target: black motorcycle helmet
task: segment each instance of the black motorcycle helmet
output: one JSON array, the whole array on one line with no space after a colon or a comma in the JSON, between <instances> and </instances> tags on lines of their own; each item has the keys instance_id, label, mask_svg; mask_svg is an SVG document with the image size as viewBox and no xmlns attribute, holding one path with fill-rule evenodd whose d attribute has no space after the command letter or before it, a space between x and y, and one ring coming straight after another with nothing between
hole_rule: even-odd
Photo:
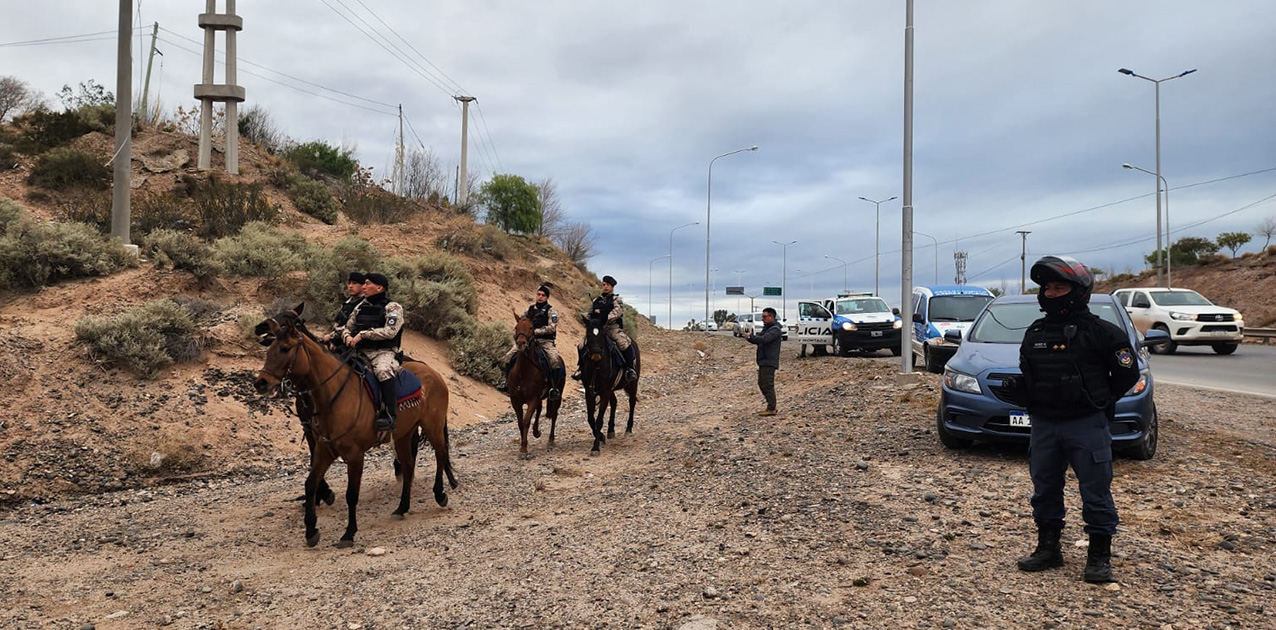
<instances>
[{"instance_id":1,"label":"black motorcycle helmet","mask_svg":"<svg viewBox=\"0 0 1276 630\"><path fill-rule=\"evenodd\" d=\"M1086 309L1094 284L1094 275L1087 266L1069 256L1043 256L1031 267L1030 276L1033 281L1042 286L1052 281L1061 281L1070 283L1075 287L1068 295L1057 298L1058 304L1048 304L1043 291L1038 293L1038 300L1047 313L1057 312L1061 306L1064 312L1078 312Z\"/></svg>"}]
</instances>

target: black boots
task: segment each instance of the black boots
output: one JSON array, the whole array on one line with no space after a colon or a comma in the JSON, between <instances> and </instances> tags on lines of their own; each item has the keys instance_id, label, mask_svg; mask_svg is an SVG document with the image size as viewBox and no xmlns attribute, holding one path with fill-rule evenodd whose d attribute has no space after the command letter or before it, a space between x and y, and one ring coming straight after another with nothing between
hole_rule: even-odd
<instances>
[{"instance_id":1,"label":"black boots","mask_svg":"<svg viewBox=\"0 0 1276 630\"><path fill-rule=\"evenodd\" d=\"M1017 565L1020 571L1035 572L1063 566L1063 559L1061 547L1061 529L1053 528L1043 528L1039 527L1037 547L1031 554L1018 560ZM1087 566L1087 576L1089 575Z\"/></svg>"},{"instance_id":2,"label":"black boots","mask_svg":"<svg viewBox=\"0 0 1276 630\"><path fill-rule=\"evenodd\" d=\"M379 382L382 399L382 408L375 421L375 429L379 432L393 431L397 412L397 402L395 388L395 379L391 378L384 381Z\"/></svg>"},{"instance_id":3,"label":"black boots","mask_svg":"<svg viewBox=\"0 0 1276 630\"><path fill-rule=\"evenodd\" d=\"M632 345L622 353L625 358L625 368L624 378L627 383L633 383L638 377L636 370L634 368L634 346Z\"/></svg>"},{"instance_id":4,"label":"black boots","mask_svg":"<svg viewBox=\"0 0 1276 630\"><path fill-rule=\"evenodd\" d=\"M494 388L501 392L508 392L508 378L513 366L517 359L517 355L503 365L502 369L503 381Z\"/></svg>"},{"instance_id":5,"label":"black boots","mask_svg":"<svg viewBox=\"0 0 1276 630\"><path fill-rule=\"evenodd\" d=\"M1084 572L1084 582L1099 584L1113 582L1110 563L1111 553L1111 535L1090 534L1086 565Z\"/></svg>"}]
</instances>

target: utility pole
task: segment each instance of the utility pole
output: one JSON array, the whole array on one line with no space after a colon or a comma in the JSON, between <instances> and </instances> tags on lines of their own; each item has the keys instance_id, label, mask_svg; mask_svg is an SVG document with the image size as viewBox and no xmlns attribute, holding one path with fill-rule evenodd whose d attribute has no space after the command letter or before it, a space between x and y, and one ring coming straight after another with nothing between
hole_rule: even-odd
<instances>
[{"instance_id":1,"label":"utility pole","mask_svg":"<svg viewBox=\"0 0 1276 630\"><path fill-rule=\"evenodd\" d=\"M120 239L123 244L130 245L130 212L131 192L130 179L131 167L132 89L131 72L132 0L120 0L118 32L115 136L112 213L110 237Z\"/></svg>"},{"instance_id":2,"label":"utility pole","mask_svg":"<svg viewBox=\"0 0 1276 630\"><path fill-rule=\"evenodd\" d=\"M399 124L398 135L396 146L396 155L392 175L392 184L395 194L399 196L404 196L404 149L403 126L403 115L401 103L398 107Z\"/></svg>"},{"instance_id":3,"label":"utility pole","mask_svg":"<svg viewBox=\"0 0 1276 630\"><path fill-rule=\"evenodd\" d=\"M1015 232L1021 235L1022 239L1021 258L1021 274L1020 293L1021 295L1025 293L1026 281L1026 236L1032 232L1030 231L1026 231L1021 230Z\"/></svg>"},{"instance_id":4,"label":"utility pole","mask_svg":"<svg viewBox=\"0 0 1276 630\"><path fill-rule=\"evenodd\" d=\"M469 103L477 99L473 96L455 96L454 99L462 103L463 112L462 123L462 140L460 164L459 169L457 198L459 206L464 207L468 204L467 161L468 133L468 107Z\"/></svg>"},{"instance_id":5,"label":"utility pole","mask_svg":"<svg viewBox=\"0 0 1276 630\"><path fill-rule=\"evenodd\" d=\"M149 124L150 120L148 105L148 99L149 85L154 57L157 52L156 45L158 26L158 22L154 22L150 48L148 58L144 82L144 87L141 99L140 113L141 119L144 123Z\"/></svg>"}]
</instances>

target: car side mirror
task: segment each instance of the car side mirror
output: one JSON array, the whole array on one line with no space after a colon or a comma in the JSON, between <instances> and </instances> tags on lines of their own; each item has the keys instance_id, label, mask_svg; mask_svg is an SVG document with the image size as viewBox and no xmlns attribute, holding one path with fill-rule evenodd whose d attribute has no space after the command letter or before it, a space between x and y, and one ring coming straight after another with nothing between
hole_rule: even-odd
<instances>
[{"instance_id":1,"label":"car side mirror","mask_svg":"<svg viewBox=\"0 0 1276 630\"><path fill-rule=\"evenodd\" d=\"M959 330L948 330L943 333L943 338L945 342L951 343L959 345L962 341L962 332Z\"/></svg>"},{"instance_id":2,"label":"car side mirror","mask_svg":"<svg viewBox=\"0 0 1276 630\"><path fill-rule=\"evenodd\" d=\"M1162 345L1170 342L1171 338L1168 332L1158 329L1149 329L1144 335L1141 345L1145 347L1150 347Z\"/></svg>"},{"instance_id":3,"label":"car side mirror","mask_svg":"<svg viewBox=\"0 0 1276 630\"><path fill-rule=\"evenodd\" d=\"M898 316L900 315L900 310L897 308L892 308L891 312L895 315Z\"/></svg>"},{"instance_id":4,"label":"car side mirror","mask_svg":"<svg viewBox=\"0 0 1276 630\"><path fill-rule=\"evenodd\" d=\"M925 321L923 315L919 313L913 313L912 317L912 321L916 323L924 323Z\"/></svg>"}]
</instances>

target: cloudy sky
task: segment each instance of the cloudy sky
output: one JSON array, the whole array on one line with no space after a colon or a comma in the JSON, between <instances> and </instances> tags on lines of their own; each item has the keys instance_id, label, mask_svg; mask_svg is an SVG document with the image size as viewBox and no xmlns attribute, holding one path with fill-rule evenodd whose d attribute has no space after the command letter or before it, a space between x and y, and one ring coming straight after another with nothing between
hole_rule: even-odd
<instances>
[{"instance_id":1,"label":"cloudy sky","mask_svg":"<svg viewBox=\"0 0 1276 630\"><path fill-rule=\"evenodd\" d=\"M790 301L842 289L873 290L878 259L882 296L897 304L901 289L901 200L881 204L880 257L875 256L874 205L858 199L902 197L905 1L869 0L764 2L757 0L607 2L482 0L292 0L237 3L246 27L239 37L240 83L291 137L357 145L360 160L384 173L393 153L395 106L402 103L414 135L450 169L460 160L460 109L450 96L464 92L480 99L471 119L470 171L476 178L507 171L534 181L552 176L571 220L588 221L598 238L591 269L619 278L618 291L640 309L680 323L705 311L707 169L714 156L752 145L761 148L719 159L713 166L710 264L714 306L737 310L737 299L722 296L724 285L742 283L750 294L785 284ZM1124 161L1155 171L1154 84L1116 72L1124 67L1155 80L1197 69L1196 73L1161 84L1162 173L1169 184L1171 235L1214 238L1223 231L1254 231L1263 218L1276 216L1276 79L1276 4L1266 0L1203 2L1172 0L916 0L915 16L914 208L916 285L953 281L955 250L967 251L968 282L1018 291L1020 230L1028 230L1027 257L1066 253L1108 271L1140 270L1156 243L1155 176L1120 168ZM15 75L48 94L90 78L114 90L116 3L49 0L8 7L0 31L0 75ZM152 22L162 27L152 87L168 108L192 104L192 84L199 81L200 2L139 2L135 6L145 39L134 37L135 83L139 83ZM700 221L673 234L672 308L667 261L671 228ZM13 43L81 35L31 46Z\"/></svg>"}]
</instances>

